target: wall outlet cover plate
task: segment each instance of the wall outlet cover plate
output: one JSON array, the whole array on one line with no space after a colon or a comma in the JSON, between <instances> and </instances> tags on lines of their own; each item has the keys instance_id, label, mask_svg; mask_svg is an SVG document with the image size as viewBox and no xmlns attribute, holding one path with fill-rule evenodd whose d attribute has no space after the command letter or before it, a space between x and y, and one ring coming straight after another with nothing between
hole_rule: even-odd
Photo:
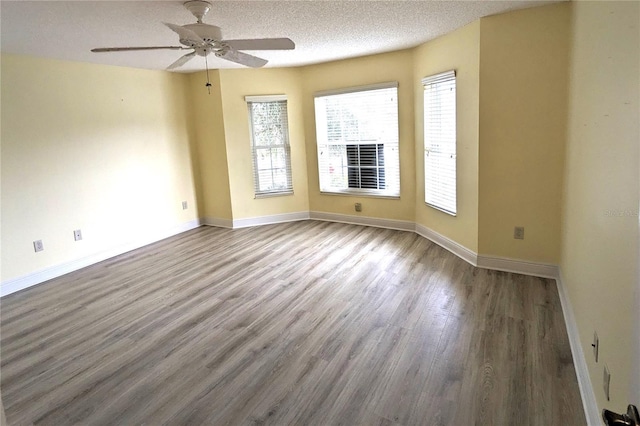
<instances>
[{"instance_id":1,"label":"wall outlet cover plate","mask_svg":"<svg viewBox=\"0 0 640 426\"><path fill-rule=\"evenodd\" d=\"M516 226L514 229L514 239L524 239L524 227L520 226Z\"/></svg>"}]
</instances>

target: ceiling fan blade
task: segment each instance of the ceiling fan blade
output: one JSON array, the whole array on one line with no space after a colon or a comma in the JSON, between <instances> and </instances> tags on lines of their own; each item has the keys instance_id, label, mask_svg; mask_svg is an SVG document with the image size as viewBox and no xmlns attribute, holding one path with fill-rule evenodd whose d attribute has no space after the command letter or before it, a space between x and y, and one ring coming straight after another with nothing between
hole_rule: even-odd
<instances>
[{"instance_id":1,"label":"ceiling fan blade","mask_svg":"<svg viewBox=\"0 0 640 426\"><path fill-rule=\"evenodd\" d=\"M193 58L196 54L195 50L192 52L184 55L167 67L167 70L169 70L177 68L183 65Z\"/></svg>"},{"instance_id":2,"label":"ceiling fan blade","mask_svg":"<svg viewBox=\"0 0 640 426\"><path fill-rule=\"evenodd\" d=\"M231 49L224 53L219 53L215 55L217 56L230 61L243 65L254 68L258 68L266 65L268 61L264 59Z\"/></svg>"},{"instance_id":3,"label":"ceiling fan blade","mask_svg":"<svg viewBox=\"0 0 640 426\"><path fill-rule=\"evenodd\" d=\"M167 23L163 23L168 27L179 35L181 41L183 40L193 42L193 44L204 43L204 40L193 31L187 28L178 25Z\"/></svg>"},{"instance_id":4,"label":"ceiling fan blade","mask_svg":"<svg viewBox=\"0 0 640 426\"><path fill-rule=\"evenodd\" d=\"M295 44L290 38L266 38L262 39L249 39L229 40L225 40L224 43L236 50L288 50L295 49Z\"/></svg>"},{"instance_id":5,"label":"ceiling fan blade","mask_svg":"<svg viewBox=\"0 0 640 426\"><path fill-rule=\"evenodd\" d=\"M154 50L162 50L166 49L171 50L179 50L188 49L187 47L177 46L151 46L147 47L119 47L99 48L95 48L90 50L97 53L102 52L129 51L133 51Z\"/></svg>"}]
</instances>

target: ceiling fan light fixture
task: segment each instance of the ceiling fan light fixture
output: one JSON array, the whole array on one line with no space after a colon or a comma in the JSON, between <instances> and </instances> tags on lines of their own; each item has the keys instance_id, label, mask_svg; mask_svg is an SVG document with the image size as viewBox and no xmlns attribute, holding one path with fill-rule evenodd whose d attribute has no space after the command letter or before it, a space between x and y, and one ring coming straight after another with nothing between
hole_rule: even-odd
<instances>
[{"instance_id":1,"label":"ceiling fan light fixture","mask_svg":"<svg viewBox=\"0 0 640 426\"><path fill-rule=\"evenodd\" d=\"M196 18L198 23L202 23L203 18L207 14L211 7L211 3L207 1L201 0L191 0L184 3L185 8L187 8Z\"/></svg>"}]
</instances>

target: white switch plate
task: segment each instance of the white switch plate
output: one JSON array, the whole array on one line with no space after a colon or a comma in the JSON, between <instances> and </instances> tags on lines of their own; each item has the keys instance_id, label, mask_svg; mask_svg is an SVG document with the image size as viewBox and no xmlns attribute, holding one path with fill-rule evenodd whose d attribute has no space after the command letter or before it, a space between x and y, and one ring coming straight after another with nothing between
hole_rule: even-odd
<instances>
[{"instance_id":1,"label":"white switch plate","mask_svg":"<svg viewBox=\"0 0 640 426\"><path fill-rule=\"evenodd\" d=\"M188 204L187 201L182 201L182 209L185 210L188 208Z\"/></svg>"},{"instance_id":2,"label":"white switch plate","mask_svg":"<svg viewBox=\"0 0 640 426\"><path fill-rule=\"evenodd\" d=\"M75 241L79 241L82 240L82 234L80 229L73 231L74 235L74 239Z\"/></svg>"},{"instance_id":3,"label":"white switch plate","mask_svg":"<svg viewBox=\"0 0 640 426\"><path fill-rule=\"evenodd\" d=\"M43 245L42 240L38 240L33 242L35 252L39 252L44 250L44 249Z\"/></svg>"}]
</instances>

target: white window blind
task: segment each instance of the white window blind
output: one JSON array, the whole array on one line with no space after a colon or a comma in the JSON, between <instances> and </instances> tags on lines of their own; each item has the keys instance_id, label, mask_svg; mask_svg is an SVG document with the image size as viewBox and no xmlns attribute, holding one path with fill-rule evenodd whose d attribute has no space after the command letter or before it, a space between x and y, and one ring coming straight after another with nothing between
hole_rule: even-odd
<instances>
[{"instance_id":1,"label":"white window blind","mask_svg":"<svg viewBox=\"0 0 640 426\"><path fill-rule=\"evenodd\" d=\"M425 184L425 202L429 205L453 215L457 214L456 175L456 81L455 70L424 78L422 82L424 89L424 150Z\"/></svg>"},{"instance_id":2,"label":"white window blind","mask_svg":"<svg viewBox=\"0 0 640 426\"><path fill-rule=\"evenodd\" d=\"M293 193L291 169L289 135L288 130L287 99L283 94L275 96L249 96L245 97L248 107L251 135L255 196L260 197Z\"/></svg>"},{"instance_id":3,"label":"white window blind","mask_svg":"<svg viewBox=\"0 0 640 426\"><path fill-rule=\"evenodd\" d=\"M315 109L320 188L321 192L334 193L363 194L397 197L400 195L398 126L398 99L397 82L351 88L315 94Z\"/></svg>"}]
</instances>

